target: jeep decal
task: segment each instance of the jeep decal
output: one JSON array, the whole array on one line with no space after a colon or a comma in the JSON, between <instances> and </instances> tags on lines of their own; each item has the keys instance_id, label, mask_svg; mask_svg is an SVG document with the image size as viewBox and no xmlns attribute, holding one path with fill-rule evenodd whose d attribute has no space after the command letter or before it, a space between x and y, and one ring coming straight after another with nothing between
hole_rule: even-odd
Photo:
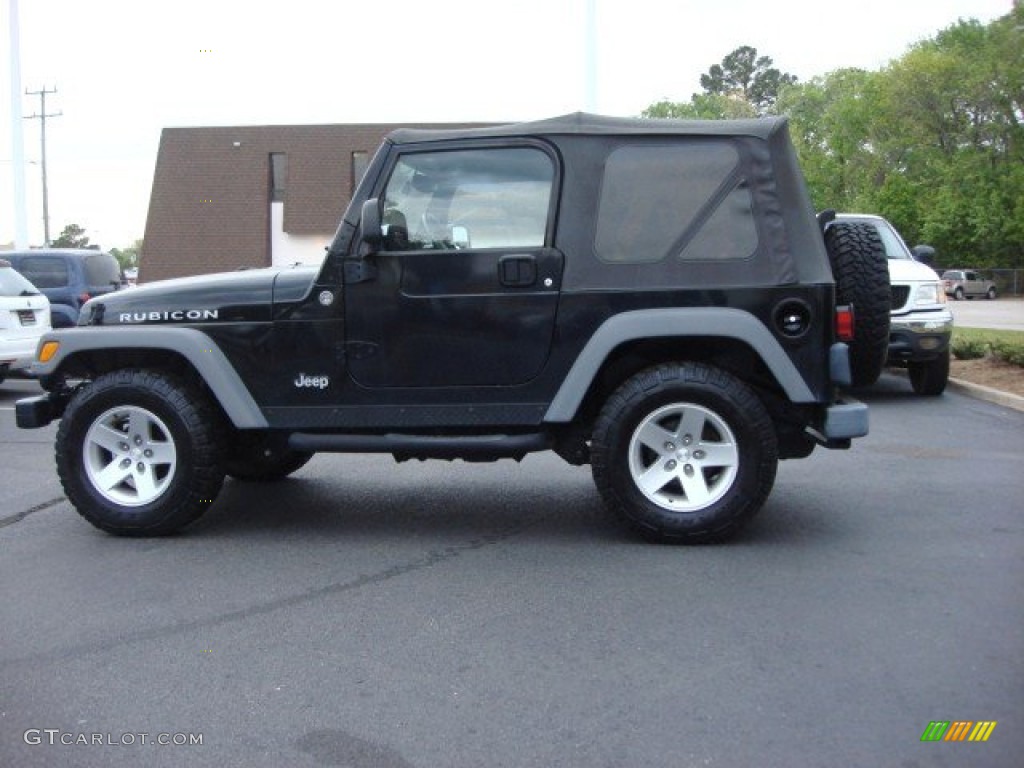
<instances>
[{"instance_id":1,"label":"jeep decal","mask_svg":"<svg viewBox=\"0 0 1024 768\"><path fill-rule=\"evenodd\" d=\"M209 320L218 320L219 310L215 309L192 309L190 310L154 311L144 312L128 312L118 313L118 323L134 323L188 321Z\"/></svg>"},{"instance_id":2,"label":"jeep decal","mask_svg":"<svg viewBox=\"0 0 1024 768\"><path fill-rule=\"evenodd\" d=\"M315 376L311 376L300 372L298 376L293 382L295 387L300 388L312 388L322 390L326 389L329 385L329 377L325 375Z\"/></svg>"}]
</instances>

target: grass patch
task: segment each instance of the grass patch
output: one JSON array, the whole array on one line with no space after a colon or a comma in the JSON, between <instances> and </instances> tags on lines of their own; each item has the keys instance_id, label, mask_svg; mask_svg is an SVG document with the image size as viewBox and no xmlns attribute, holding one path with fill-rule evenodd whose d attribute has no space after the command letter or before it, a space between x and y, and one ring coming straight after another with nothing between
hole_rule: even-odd
<instances>
[{"instance_id":1,"label":"grass patch","mask_svg":"<svg viewBox=\"0 0 1024 768\"><path fill-rule=\"evenodd\" d=\"M952 340L952 353L958 359L977 359L989 354L1011 364L1024 367L1024 331L968 328L955 327Z\"/></svg>"}]
</instances>

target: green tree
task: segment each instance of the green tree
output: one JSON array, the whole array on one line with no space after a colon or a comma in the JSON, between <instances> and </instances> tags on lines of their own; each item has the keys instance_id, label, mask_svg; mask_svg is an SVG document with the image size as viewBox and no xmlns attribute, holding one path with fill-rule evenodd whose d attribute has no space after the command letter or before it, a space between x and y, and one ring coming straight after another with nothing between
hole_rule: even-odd
<instances>
[{"instance_id":1,"label":"green tree","mask_svg":"<svg viewBox=\"0 0 1024 768\"><path fill-rule=\"evenodd\" d=\"M714 64L700 79L704 93L692 94L690 102L675 102L665 99L650 106L641 113L644 118L714 119L748 118L771 113L781 90L798 79L773 67L773 60L767 56L758 56L755 47L741 46L723 58L721 64Z\"/></svg>"},{"instance_id":2,"label":"green tree","mask_svg":"<svg viewBox=\"0 0 1024 768\"><path fill-rule=\"evenodd\" d=\"M690 102L684 103L663 100L652 105L643 111L642 116L646 118L709 119L731 119L756 117L757 113L754 107L745 100L730 95L706 94L694 94Z\"/></svg>"},{"instance_id":3,"label":"green tree","mask_svg":"<svg viewBox=\"0 0 1024 768\"><path fill-rule=\"evenodd\" d=\"M138 268L143 245L143 239L136 239L132 245L125 248L112 248L110 252L118 261L122 269Z\"/></svg>"},{"instance_id":4,"label":"green tree","mask_svg":"<svg viewBox=\"0 0 1024 768\"><path fill-rule=\"evenodd\" d=\"M756 48L749 46L741 46L724 57L721 64L712 65L706 74L701 75L700 84L706 94L738 97L750 104L760 115L770 113L782 87L795 83L797 78L774 67L772 58L768 56L758 56Z\"/></svg>"},{"instance_id":5,"label":"green tree","mask_svg":"<svg viewBox=\"0 0 1024 768\"><path fill-rule=\"evenodd\" d=\"M76 224L72 223L65 226L60 235L49 244L53 247L60 248L85 248L89 246L89 238L85 236L85 229Z\"/></svg>"}]
</instances>

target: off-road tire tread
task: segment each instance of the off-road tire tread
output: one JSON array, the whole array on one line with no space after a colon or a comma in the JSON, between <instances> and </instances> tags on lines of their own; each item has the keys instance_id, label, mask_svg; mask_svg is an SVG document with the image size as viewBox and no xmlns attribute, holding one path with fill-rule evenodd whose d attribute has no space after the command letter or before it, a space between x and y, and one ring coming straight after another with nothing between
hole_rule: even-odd
<instances>
[{"instance_id":1,"label":"off-road tire tread","mask_svg":"<svg viewBox=\"0 0 1024 768\"><path fill-rule=\"evenodd\" d=\"M221 413L203 394L180 378L164 371L141 369L120 369L100 376L79 390L71 400L60 423L55 444L55 456L59 478L69 500L82 517L98 528L112 534L131 537L160 536L174 533L199 519L216 498L224 479L221 437L225 430ZM121 389L126 390L124 404L134 403L132 396L155 399L174 411L185 426L190 444L186 449L191 458L187 466L179 457L174 484L187 475L187 489L183 493L171 488L165 498L178 497L159 518L142 525L118 525L94 509L96 502L86 491L89 482L82 467L81 442L89 423L97 414L83 415L97 400ZM114 402L101 405L101 409L111 408ZM151 409L155 402L139 403ZM178 445L180 458L186 446ZM84 417L86 424L78 424Z\"/></svg>"},{"instance_id":2,"label":"off-road tire tread","mask_svg":"<svg viewBox=\"0 0 1024 768\"><path fill-rule=\"evenodd\" d=\"M746 384L726 371L703 363L665 363L642 371L624 382L606 401L594 426L591 443L591 461L594 480L608 510L619 519L652 541L675 544L716 544L731 538L760 510L771 491L777 470L778 448L774 425L762 402ZM683 526L670 512L658 510L649 501L646 505L661 521L652 521L650 514L638 514L629 491L634 486L623 451L628 442L637 419L629 417L640 407L648 414L663 402L692 401L710 408L727 421L736 435L741 455L741 473L754 471L753 488L746 492L740 487L744 478L738 477L728 496L707 509L691 513L692 519ZM747 462L750 451L759 451L757 462Z\"/></svg>"},{"instance_id":3,"label":"off-road tire tread","mask_svg":"<svg viewBox=\"0 0 1024 768\"><path fill-rule=\"evenodd\" d=\"M854 310L854 339L849 343L852 384L856 387L869 386L877 381L885 365L888 348L892 299L887 262L881 239L873 226L864 222L835 221L825 231L825 242L836 283L836 301L838 305L852 305Z\"/></svg>"}]
</instances>

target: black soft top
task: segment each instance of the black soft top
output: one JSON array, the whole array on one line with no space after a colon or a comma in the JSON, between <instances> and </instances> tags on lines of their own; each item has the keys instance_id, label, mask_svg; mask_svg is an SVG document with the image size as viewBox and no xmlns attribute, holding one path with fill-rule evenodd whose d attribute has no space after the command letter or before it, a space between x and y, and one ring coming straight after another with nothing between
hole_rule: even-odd
<instances>
[{"instance_id":1,"label":"black soft top","mask_svg":"<svg viewBox=\"0 0 1024 768\"><path fill-rule=\"evenodd\" d=\"M744 136L767 139L785 128L788 119L781 117L735 120L690 120L611 117L579 112L548 119L494 126L448 129L419 129L403 128L392 132L388 137L395 145L466 138L509 137L551 135L631 135Z\"/></svg>"}]
</instances>

